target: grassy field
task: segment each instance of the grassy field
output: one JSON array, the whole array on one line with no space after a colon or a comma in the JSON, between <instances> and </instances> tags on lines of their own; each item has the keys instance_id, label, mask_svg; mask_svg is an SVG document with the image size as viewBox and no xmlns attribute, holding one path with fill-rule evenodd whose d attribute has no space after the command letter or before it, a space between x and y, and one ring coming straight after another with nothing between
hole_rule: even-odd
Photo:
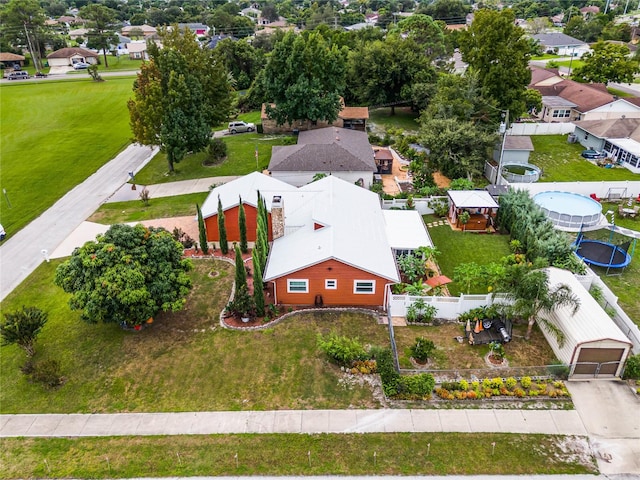
<instances>
[{"instance_id":1,"label":"grassy field","mask_svg":"<svg viewBox=\"0 0 640 480\"><path fill-rule=\"evenodd\" d=\"M171 197L151 198L149 205L145 206L140 200L132 201L105 203L92 215L87 219L88 221L110 225L117 223L122 223L135 222L153 219L176 217L179 216L196 215L196 204L202 205L209 192L182 195Z\"/></svg>"},{"instance_id":2,"label":"grassy field","mask_svg":"<svg viewBox=\"0 0 640 480\"><path fill-rule=\"evenodd\" d=\"M508 244L510 239L508 235L488 234L456 231L452 230L448 225L429 228L429 234L434 244L441 253L436 259L443 274L453 279L455 267L462 263L474 262L480 265L485 265L493 262L497 262L503 257L511 253ZM461 291L454 281L448 287L451 294L457 296ZM431 215L424 215L425 224L437 219ZM484 291L470 293L488 293Z\"/></svg>"},{"instance_id":3,"label":"grassy field","mask_svg":"<svg viewBox=\"0 0 640 480\"><path fill-rule=\"evenodd\" d=\"M126 102L130 95L133 79L109 79L98 84L87 78L74 81L18 82L0 85L1 167L0 188L6 189L11 208L4 194L0 199L0 222L10 235L18 230L42 213L66 193L112 158L128 144L131 134L129 129Z\"/></svg>"},{"instance_id":4,"label":"grassy field","mask_svg":"<svg viewBox=\"0 0 640 480\"><path fill-rule=\"evenodd\" d=\"M169 174L165 153L160 153L140 172L136 176L135 180L138 184L147 185L199 178L235 175L244 175L256 171L262 171L267 167L271 158L271 146L296 143L294 137L281 135L262 135L255 133L231 136L226 136L222 139L228 144L228 155L226 160L219 164L211 166L203 166L202 162L206 157L206 151L190 155L175 166L175 172ZM256 147L258 151L258 159L256 162L255 153Z\"/></svg>"},{"instance_id":5,"label":"grassy field","mask_svg":"<svg viewBox=\"0 0 640 480\"><path fill-rule=\"evenodd\" d=\"M533 135L531 138L535 151L530 154L529 162L543 169L542 182L604 181L631 180L640 180L640 175L633 173L624 167L609 169L602 168L581 157L580 153L585 149L579 144L568 144L566 135L551 135L547 136Z\"/></svg>"},{"instance_id":6,"label":"grassy field","mask_svg":"<svg viewBox=\"0 0 640 480\"><path fill-rule=\"evenodd\" d=\"M0 460L4 467L0 473L2 479L25 478L126 478L150 476L164 477L276 475L298 477L312 475L451 475L503 474L520 475L597 473L595 461L590 454L579 450L577 446L585 447L586 440L577 441L561 436L480 433L476 434L450 433L391 433L387 434L253 435L137 437L41 439L37 438L3 439ZM494 454L491 447L493 441L496 445Z\"/></svg>"},{"instance_id":7,"label":"grassy field","mask_svg":"<svg viewBox=\"0 0 640 480\"><path fill-rule=\"evenodd\" d=\"M385 107L369 111L369 118L368 125L371 126L373 133L380 135L385 133L386 128L399 128L406 131L413 132L417 132L419 128L417 121L419 114L411 111L409 107L396 107L395 111L395 115L391 115L391 108Z\"/></svg>"},{"instance_id":8,"label":"grassy field","mask_svg":"<svg viewBox=\"0 0 640 480\"><path fill-rule=\"evenodd\" d=\"M357 385L346 387L340 383L341 371L329 363L316 347L316 335L334 330L342 334L360 338L364 343L388 345L388 334L384 325L379 325L369 315L328 313L299 315L264 331L238 332L219 328L219 314L227 302L233 277L233 266L224 261L195 261L195 270L191 273L195 287L183 312L157 315L152 328L136 333L125 332L113 324L90 325L84 322L67 305L68 296L51 283L58 260L43 264L0 304L1 311L12 311L23 305L35 305L49 313L49 321L38 338L36 360L57 359L67 383L53 392L29 382L19 369L25 362L24 352L15 346L4 347L0 359L0 407L2 413L127 412L293 409L321 408L378 407L369 388Z\"/></svg>"}]
</instances>

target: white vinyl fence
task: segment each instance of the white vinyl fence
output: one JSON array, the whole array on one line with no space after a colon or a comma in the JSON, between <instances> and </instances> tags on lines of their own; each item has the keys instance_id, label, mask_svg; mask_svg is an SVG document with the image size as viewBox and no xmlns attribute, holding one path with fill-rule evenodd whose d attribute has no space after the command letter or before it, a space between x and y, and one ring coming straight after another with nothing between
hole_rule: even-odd
<instances>
[{"instance_id":1,"label":"white vinyl fence","mask_svg":"<svg viewBox=\"0 0 640 480\"><path fill-rule=\"evenodd\" d=\"M416 300L421 299L428 305L434 306L437 310L435 317L440 319L451 320L455 320L462 314L472 309L484 306L489 306L495 303L505 303L504 296L498 295L494 299L492 294L482 295L468 295L462 294L458 297L428 296L419 296L401 295L389 294L388 312L391 317L405 317L408 309Z\"/></svg>"},{"instance_id":2,"label":"white vinyl fence","mask_svg":"<svg viewBox=\"0 0 640 480\"><path fill-rule=\"evenodd\" d=\"M575 129L575 125L570 122L566 123L513 123L510 127L510 135L556 135L573 133Z\"/></svg>"}]
</instances>

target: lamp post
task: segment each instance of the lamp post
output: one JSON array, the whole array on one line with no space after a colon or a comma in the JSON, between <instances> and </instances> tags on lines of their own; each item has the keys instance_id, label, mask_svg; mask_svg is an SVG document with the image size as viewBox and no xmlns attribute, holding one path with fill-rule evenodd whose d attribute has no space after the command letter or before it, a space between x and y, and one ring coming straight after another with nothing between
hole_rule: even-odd
<instances>
[{"instance_id":1,"label":"lamp post","mask_svg":"<svg viewBox=\"0 0 640 480\"><path fill-rule=\"evenodd\" d=\"M509 118L509 111L508 109L502 112L505 116L505 121L501 123L499 131L503 135L500 154L498 167L495 184L500 185L502 184L502 167L505 145L507 133Z\"/></svg>"}]
</instances>

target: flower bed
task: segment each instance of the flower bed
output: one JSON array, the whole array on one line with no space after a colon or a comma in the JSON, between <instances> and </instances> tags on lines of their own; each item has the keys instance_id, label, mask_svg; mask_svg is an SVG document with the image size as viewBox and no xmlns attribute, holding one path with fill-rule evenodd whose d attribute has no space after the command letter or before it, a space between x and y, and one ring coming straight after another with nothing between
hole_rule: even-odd
<instances>
[{"instance_id":1,"label":"flower bed","mask_svg":"<svg viewBox=\"0 0 640 480\"><path fill-rule=\"evenodd\" d=\"M491 379L487 378L470 382L463 380L455 382L444 382L435 389L436 396L445 400L465 400L488 399L494 397L509 397L521 399L526 398L537 398L541 397L554 398L571 397L563 381L542 379L533 380L529 377L523 377L519 380L514 377L504 379L497 377Z\"/></svg>"}]
</instances>

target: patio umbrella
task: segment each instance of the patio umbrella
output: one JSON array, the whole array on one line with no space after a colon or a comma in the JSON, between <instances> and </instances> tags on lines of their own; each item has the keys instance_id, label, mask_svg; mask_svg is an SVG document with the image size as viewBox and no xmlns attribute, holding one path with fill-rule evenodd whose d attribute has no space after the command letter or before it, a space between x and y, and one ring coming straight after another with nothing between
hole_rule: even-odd
<instances>
[{"instance_id":1,"label":"patio umbrella","mask_svg":"<svg viewBox=\"0 0 640 480\"><path fill-rule=\"evenodd\" d=\"M427 279L426 283L433 288L447 284L452 282L452 280L446 276L444 275L439 275Z\"/></svg>"}]
</instances>

